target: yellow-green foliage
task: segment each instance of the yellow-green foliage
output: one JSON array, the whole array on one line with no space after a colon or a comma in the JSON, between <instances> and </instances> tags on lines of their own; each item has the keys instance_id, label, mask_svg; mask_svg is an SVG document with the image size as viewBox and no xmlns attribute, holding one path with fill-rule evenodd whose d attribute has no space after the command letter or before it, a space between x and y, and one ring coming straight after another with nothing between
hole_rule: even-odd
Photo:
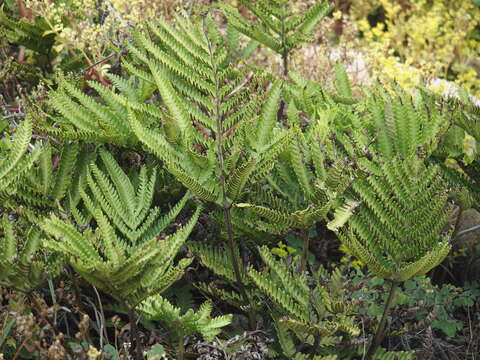
<instances>
[{"instance_id":1,"label":"yellow-green foliage","mask_svg":"<svg viewBox=\"0 0 480 360\"><path fill-rule=\"evenodd\" d=\"M89 192L82 190L82 197L84 204L95 220L96 226L80 230L71 223L54 216L43 222L42 227L52 238L46 240L46 247L63 255L83 278L118 300L126 303L133 308L150 295L162 292L182 276L186 267L191 263L192 259L185 258L174 262L177 253L189 235L198 219L200 207L185 226L162 240L159 235L176 217L188 200L188 194L169 212L161 217L159 207L151 207L156 179L156 170L151 171L145 166L141 169L137 184L133 183L107 151L100 151L106 171L100 170L95 164L91 164L87 177ZM82 227L86 224L76 224Z\"/></svg>"},{"instance_id":2,"label":"yellow-green foliage","mask_svg":"<svg viewBox=\"0 0 480 360\"><path fill-rule=\"evenodd\" d=\"M470 0L461 0L457 1L443 0L430 1L426 0L409 1L369 0L368 1L354 2L350 11L350 17L358 23L359 29L363 34L366 48L378 74L384 78L397 80L403 87L410 88L419 84L422 77L431 78L449 78L453 74L456 82L471 90L476 94L480 94L480 70L477 61L480 50L480 42L472 37L472 33L480 23L480 8ZM378 14L383 8L385 16L384 21L380 21L372 26L367 19L368 15Z\"/></svg>"},{"instance_id":3,"label":"yellow-green foliage","mask_svg":"<svg viewBox=\"0 0 480 360\"><path fill-rule=\"evenodd\" d=\"M98 59L107 55L111 52L112 44L119 45L119 39L130 31L130 26L136 26L145 20L157 18L161 15L168 15L188 2L177 0L150 1L144 0L118 0L106 1L84 0L69 1L65 0L54 1L34 0L26 0L26 6L31 14L29 22L41 17L47 23L49 30L45 31L43 35L55 34L57 43L54 49L58 53L57 62L60 62L66 53L80 53L84 61L88 64L93 64ZM104 70L109 69L106 64Z\"/></svg>"}]
</instances>

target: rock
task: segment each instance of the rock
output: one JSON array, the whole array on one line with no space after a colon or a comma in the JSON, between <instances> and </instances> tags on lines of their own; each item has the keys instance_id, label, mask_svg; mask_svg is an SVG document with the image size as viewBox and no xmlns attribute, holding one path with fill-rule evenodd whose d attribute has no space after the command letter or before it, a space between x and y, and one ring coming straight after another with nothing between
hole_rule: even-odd
<instances>
[{"instance_id":1,"label":"rock","mask_svg":"<svg viewBox=\"0 0 480 360\"><path fill-rule=\"evenodd\" d=\"M461 212L460 217L457 222L457 232L465 230L475 226L480 225L480 212L474 209L468 209ZM470 251L474 251L475 246L480 243L480 230L476 230L478 231L473 231L466 234L462 235L455 241L454 248L458 249L462 248L466 248L470 250Z\"/></svg>"},{"instance_id":2,"label":"rock","mask_svg":"<svg viewBox=\"0 0 480 360\"><path fill-rule=\"evenodd\" d=\"M480 230L476 230L460 236L453 243L453 248L446 260L443 267L438 267L435 276L437 282L444 283L448 277L450 282L454 282L457 286L462 286L467 281L478 281L480 274ZM480 212L475 209L470 208L462 211L458 218L458 209L455 209L453 216L448 221L451 227L456 226L456 233L480 225ZM450 269L446 271L442 269Z\"/></svg>"}]
</instances>

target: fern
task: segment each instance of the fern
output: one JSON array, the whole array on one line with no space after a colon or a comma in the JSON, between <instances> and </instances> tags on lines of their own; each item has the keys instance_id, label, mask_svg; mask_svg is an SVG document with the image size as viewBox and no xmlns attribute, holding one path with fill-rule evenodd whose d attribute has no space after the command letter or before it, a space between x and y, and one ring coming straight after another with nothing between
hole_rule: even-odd
<instances>
[{"instance_id":1,"label":"fern","mask_svg":"<svg viewBox=\"0 0 480 360\"><path fill-rule=\"evenodd\" d=\"M440 137L447 129L449 124L448 120L439 110L436 106L430 105L425 97L412 98L402 92L397 92L393 96L372 94L368 99L366 105L369 116L363 119L357 120L356 128L350 135L354 142L353 149L356 157L362 159L361 167L372 173L378 167L374 164L377 160L384 161L397 157L406 158L416 155L424 157L431 156L438 145ZM365 128L369 129L366 137L363 133ZM344 141L343 146L349 146Z\"/></svg>"},{"instance_id":2,"label":"fern","mask_svg":"<svg viewBox=\"0 0 480 360\"><path fill-rule=\"evenodd\" d=\"M480 138L480 126L479 122L480 114L480 107L472 102L471 99L459 99L452 97L444 98L434 93L431 93L424 90L424 95L427 100L440 103L441 107L452 115L454 122L462 128L468 133L478 139Z\"/></svg>"},{"instance_id":3,"label":"fern","mask_svg":"<svg viewBox=\"0 0 480 360\"><path fill-rule=\"evenodd\" d=\"M246 80L245 74L234 67L228 53L227 40L209 15L200 21L194 21L180 14L173 25L162 20L148 23L145 30L137 30L128 46L130 56L122 63L131 75L125 78L114 75L108 76L114 87L111 89L93 82L89 84L95 92L94 96L86 95L70 82L60 76L58 89L51 92L52 104L60 115L51 117L46 121L38 119L43 131L56 137L108 143L124 147L135 146L138 142L159 158L166 169L195 195L204 201L216 204L224 214L232 256L236 253L230 209L233 203L244 196L248 187L257 182L274 167L275 160L294 135L276 126L274 115L280 103L280 83L271 84L266 96L268 100L265 106L261 106L264 96L258 94L257 90L267 85L265 76L258 74ZM96 180L98 187L88 181L90 191L94 192L104 211L121 231L132 240L137 236L134 232L142 229L126 229L131 210L128 203L114 205L106 180L100 176ZM233 260L237 281L240 281L240 270ZM92 169L86 179L94 179L98 171ZM86 193L82 198L86 205L91 204ZM78 219L83 217L73 210ZM107 201L113 206L110 212ZM256 130L257 136L249 137ZM148 92L139 90L148 87ZM151 215L148 221L156 217Z\"/></svg>"},{"instance_id":4,"label":"fern","mask_svg":"<svg viewBox=\"0 0 480 360\"><path fill-rule=\"evenodd\" d=\"M22 182L18 186L18 191L9 197L9 201L4 205L8 208L15 209L19 207L26 207L37 218L30 221L41 221L41 217L49 211L54 211L60 209L71 210L71 202L66 199L75 197L78 187L81 182L84 175L84 163L92 158L93 153L86 151L80 156L79 153L82 149L81 145L75 143L67 144L62 144L61 153L57 155L55 150L50 143L46 143L39 151L41 152L38 160L29 170L25 175Z\"/></svg>"},{"instance_id":5,"label":"fern","mask_svg":"<svg viewBox=\"0 0 480 360\"><path fill-rule=\"evenodd\" d=\"M135 41L130 47L136 63L128 66L146 69L142 74L155 84L165 105L165 117L172 132L157 128L148 128L133 107L130 112L130 120L135 133L142 143L163 161L167 169L186 187L203 200L217 205L223 213L236 280L247 303L247 296L241 284L241 275L234 236L230 208L233 202L244 196L247 189L273 168L274 161L291 137L288 132L275 127L273 114L277 111L280 98L280 83L273 83L268 91L266 104L261 108L262 97L255 94L256 87L263 86L264 81L260 75L245 83L241 72L231 66L228 59L225 39L209 16L196 23L180 16L176 18L177 27L163 22L149 23L150 35L138 32L135 37ZM250 133L256 134L249 138Z\"/></svg>"},{"instance_id":6,"label":"fern","mask_svg":"<svg viewBox=\"0 0 480 360\"><path fill-rule=\"evenodd\" d=\"M336 89L339 95L343 98L352 98L353 96L351 85L344 67L337 63L335 66L336 84Z\"/></svg>"},{"instance_id":7,"label":"fern","mask_svg":"<svg viewBox=\"0 0 480 360\"><path fill-rule=\"evenodd\" d=\"M436 159L442 167L442 172L454 189L456 193L451 197L459 201L461 208L466 208L477 205L480 199L480 189L478 188L479 168L478 153L476 148L480 135L479 129L480 119L480 110L478 106L472 103L468 98L459 100L452 98L444 99L435 94L431 94L427 93L426 98L432 102L440 104L441 111L451 118L452 126L443 137L441 142L436 150L435 155Z\"/></svg>"},{"instance_id":8,"label":"fern","mask_svg":"<svg viewBox=\"0 0 480 360\"><path fill-rule=\"evenodd\" d=\"M260 272L252 268L248 270L248 275L255 284L275 305L277 314L285 314L279 320L278 326L287 328L300 337L303 341L307 342L314 339L313 351L317 351L322 342L335 333L340 332L351 335L359 335L359 330L354 324L352 318L348 315L351 310L351 305L341 296L344 296L338 283L338 273L329 280L325 282L325 272L321 270L315 274L315 283L313 287L310 286L305 272L299 275L293 271L283 262L275 259L267 247L262 247L259 252L266 266L264 271ZM322 283L326 283L325 287Z\"/></svg>"},{"instance_id":9,"label":"fern","mask_svg":"<svg viewBox=\"0 0 480 360\"><path fill-rule=\"evenodd\" d=\"M245 288L246 296L248 297L247 306L244 299L238 284L231 255L228 249L202 244L198 242L193 242L189 244L189 248L199 259L201 264L210 270L216 275L225 281L221 282L228 284L228 287L224 286L220 287L216 284L212 283L208 284L204 283L199 283L195 285L204 293L213 298L220 299L225 302L240 309L248 314L252 306L256 311L261 309L262 304L253 301L257 295L255 288L252 288L250 280L243 271L240 274L242 283ZM243 270L244 266L243 262L239 256L239 268Z\"/></svg>"},{"instance_id":10,"label":"fern","mask_svg":"<svg viewBox=\"0 0 480 360\"><path fill-rule=\"evenodd\" d=\"M28 117L20 123L15 132L15 136L10 148L6 153L2 154L0 165L0 194L14 194L18 188L20 181L27 173L31 168L39 157L41 153L41 147L31 145L32 129L32 124L31 119ZM30 146L34 149L30 152L28 151Z\"/></svg>"},{"instance_id":11,"label":"fern","mask_svg":"<svg viewBox=\"0 0 480 360\"><path fill-rule=\"evenodd\" d=\"M341 177L337 177L340 164L328 166L321 148L326 140L322 134L321 129L324 125L319 121L311 124L304 134L298 127L294 127L297 136L284 153L280 157L273 172L267 177L268 185L254 188L249 197L253 201L248 203L238 203L234 206L244 210L242 221L259 230L273 233L282 234L292 230L298 231L304 242L302 256L301 271L305 270L309 244L309 231L317 222L327 221L327 214L334 209L338 201L342 196L350 181L348 171L344 171Z\"/></svg>"},{"instance_id":12,"label":"fern","mask_svg":"<svg viewBox=\"0 0 480 360\"><path fill-rule=\"evenodd\" d=\"M352 109L341 107L333 101L329 102L319 96L325 91L317 84L306 79L302 79L292 74L294 84L287 84L285 94L287 109L287 125L295 135L289 146L280 155L273 171L266 176L267 184L253 188L248 198L249 202L240 202L234 205L243 210L241 222L260 231L277 234L284 234L293 230L303 239L302 260L300 270L305 271L310 240L309 232L316 223L329 221L328 214L335 211L339 214L337 208L344 202L345 192L354 176L346 164L347 160L337 155L337 145L332 138L336 128L340 128L337 119L342 117L344 113L351 113ZM339 68L339 73L343 74L340 80L345 87L350 88L345 72Z\"/></svg>"},{"instance_id":13,"label":"fern","mask_svg":"<svg viewBox=\"0 0 480 360\"><path fill-rule=\"evenodd\" d=\"M42 228L55 239L46 240L47 247L64 255L69 261L77 272L89 282L106 292L116 299L134 308L144 299L150 295L164 291L175 281L181 277L185 268L190 264L191 259L182 259L175 266L174 258L198 219L200 208L198 208L186 226L162 240L158 236L178 214L185 204L187 197L183 199L168 213L160 217L158 208L151 208L152 192L155 181L155 171L149 177L147 168L142 167L138 189L134 187L127 176L108 152L102 150L100 154L107 170L104 174L95 164L91 165L87 180L92 195L91 197L84 192L83 196L87 208L96 221L96 227L89 227L80 233L73 224L53 216L42 224Z\"/></svg>"},{"instance_id":14,"label":"fern","mask_svg":"<svg viewBox=\"0 0 480 360\"><path fill-rule=\"evenodd\" d=\"M87 178L90 194L83 190L82 197L85 206L97 225L80 224L81 231L70 222L53 215L42 223L42 229L51 236L45 242L47 248L64 256L78 274L91 284L102 290L121 303L128 313L131 327L131 342L137 344L133 352L137 359L141 357L142 349L136 322L135 310L139 304L149 296L161 293L182 277L192 259L184 258L175 263L176 256L197 222L201 210L199 206L186 225L163 239L160 234L173 221L185 204L189 196L187 195L165 215L161 216L158 208L152 208L151 204L156 177L156 171L150 172L146 167L142 167L137 187L131 181L108 152L101 150L100 154L106 170L102 172L96 164L91 164Z\"/></svg>"},{"instance_id":15,"label":"fern","mask_svg":"<svg viewBox=\"0 0 480 360\"><path fill-rule=\"evenodd\" d=\"M404 160L396 158L382 165L377 174L355 181L352 186L357 199L361 203L350 218L346 229L339 232L340 239L349 252L366 264L372 273L379 277L389 280L391 284L389 296L385 305L385 309L374 339L366 358L370 360L383 339L388 313L393 301L397 285L416 275L423 275L439 264L448 255L450 248L448 238L440 235L449 215L447 208L447 190L440 176L439 169L436 165L425 165L423 160L416 157L411 157Z\"/></svg>"},{"instance_id":16,"label":"fern","mask_svg":"<svg viewBox=\"0 0 480 360\"><path fill-rule=\"evenodd\" d=\"M350 219L346 230L342 230L339 235L347 248L362 261L367 264L372 272L377 276L394 281L404 281L416 275L422 275L440 263L449 251L448 240L440 238L440 233L445 224L448 214L446 210L447 200L447 193L440 177L438 167L433 165L425 166L422 160L414 157L404 160L396 159L386 163L380 168L381 176L372 175L354 182L353 187L358 200L361 204Z\"/></svg>"},{"instance_id":17,"label":"fern","mask_svg":"<svg viewBox=\"0 0 480 360\"><path fill-rule=\"evenodd\" d=\"M29 294L42 285L49 279L53 278L59 274L62 266L62 259L58 256L54 254L47 255L41 251L42 243L42 233L36 226L30 225L27 220L26 225L18 221L10 220L8 215L4 214L0 221L0 285L14 289Z\"/></svg>"},{"instance_id":18,"label":"fern","mask_svg":"<svg viewBox=\"0 0 480 360\"><path fill-rule=\"evenodd\" d=\"M42 131L53 136L64 139L79 139L126 146L132 146L138 141L131 128L127 118L127 104L133 100L141 111L158 120L161 116L157 108L142 103L141 84L134 84L135 78L131 76L127 81L114 75L108 75L114 86L111 90L104 85L92 81L88 84L98 93L98 97L89 96L84 93L73 83L62 76L58 78L58 88L50 92L50 97L53 107L61 116L46 115L46 120L39 119Z\"/></svg>"},{"instance_id":19,"label":"fern","mask_svg":"<svg viewBox=\"0 0 480 360\"><path fill-rule=\"evenodd\" d=\"M201 334L201 336L210 341L214 339L220 332L222 328L230 324L232 320L232 315L224 315L216 317L211 317L211 313L213 309L213 304L209 301L202 303L197 311L190 309L185 313L181 315L181 309L174 306L166 299L158 295L147 298L138 308L150 319L155 320L160 320L166 323L169 327L173 327L177 333L178 341L177 359L184 359L185 353L184 342L186 337L195 334Z\"/></svg>"},{"instance_id":20,"label":"fern","mask_svg":"<svg viewBox=\"0 0 480 360\"><path fill-rule=\"evenodd\" d=\"M316 3L303 13L296 14L290 9L288 1L264 0L254 2L247 0L240 0L239 4L249 10L257 20L256 24L249 23L234 7L224 4L222 7L231 26L241 33L276 52L282 56L283 66L283 74L288 76L288 61L291 51L299 47L303 42L311 40L311 36L316 24L331 10L331 5L327 2Z\"/></svg>"},{"instance_id":21,"label":"fern","mask_svg":"<svg viewBox=\"0 0 480 360\"><path fill-rule=\"evenodd\" d=\"M180 12L170 21L158 19L134 28L119 58L122 64L101 83L89 80L82 89L77 79L58 73L50 92L48 106L29 107L25 119L0 127L3 137L0 152L0 284L30 295L59 273L65 261L86 281L121 304L130 318L131 347L139 360L143 356L136 315L171 326L178 337L177 359L185 358L187 337L200 336L211 342L232 323L232 315L217 316L212 305L219 299L248 317L250 330L262 328L275 331L277 343L268 349L270 357L334 360L343 356L371 359L413 358L411 353L393 353L380 348L398 284L432 269L444 259L451 247L444 226L453 200L463 208L480 204L478 155L474 146L480 138L479 108L465 100L443 99L423 91L413 97L399 90L388 92L379 87L357 96L342 65L336 64L332 89L290 71L291 53L313 37L315 25L333 8L329 1L313 4L303 13L293 12L295 5L285 0L238 0L238 9L226 4L220 4L228 23L217 22L217 11L199 16ZM383 314L368 354L358 353L347 340L360 332L351 314L355 304L348 299L342 272L307 263L311 234L323 226L337 232L344 248L391 285ZM0 10L0 32L8 42L38 53L31 58L38 64L54 53L55 38L42 19L14 20ZM250 53L261 44L282 58L283 74L277 77L245 63ZM259 249L260 258L250 248L292 238L297 235L303 239L303 254L279 259L265 246ZM210 277L200 271L197 280L179 289L173 285L194 261L190 254L182 256L187 246ZM211 299L194 310L192 293L174 306L166 293L169 288L179 300L191 286ZM25 70L24 79L39 80L24 64L2 69ZM239 346L240 335L219 346L219 350ZM127 170L119 163L116 154L136 163ZM200 231L193 230L202 212ZM244 340L257 335L256 331L243 336ZM192 232L196 241L186 243Z\"/></svg>"},{"instance_id":22,"label":"fern","mask_svg":"<svg viewBox=\"0 0 480 360\"><path fill-rule=\"evenodd\" d=\"M151 39L141 32L136 35L136 43L130 46L137 62L150 70L145 74L156 85L169 112L164 116L180 138L172 139L169 133L147 128L134 109L130 113L132 126L139 139L154 153L163 160L167 167L184 185L201 198L223 206L225 200L228 205L244 193L243 189L271 167L280 147L289 139L281 132L274 136L271 114L279 100L279 84L272 85L269 95L271 105L265 106L262 114L256 119L260 98L252 94L254 84L241 84L242 75L225 61L226 52L224 42L208 18L203 25L190 22L178 16L178 29L164 22L149 24L150 30L155 37ZM254 138L250 149L246 148L245 136L254 126L260 133ZM218 175L219 171L225 181L224 190ZM244 144L244 149L237 147Z\"/></svg>"},{"instance_id":23,"label":"fern","mask_svg":"<svg viewBox=\"0 0 480 360\"><path fill-rule=\"evenodd\" d=\"M202 264L206 267L213 270L216 274L230 281L231 282L235 282L235 276L231 259L225 250L217 247L214 247L198 243L191 243L189 247L199 258ZM239 265L243 268L243 263Z\"/></svg>"}]
</instances>

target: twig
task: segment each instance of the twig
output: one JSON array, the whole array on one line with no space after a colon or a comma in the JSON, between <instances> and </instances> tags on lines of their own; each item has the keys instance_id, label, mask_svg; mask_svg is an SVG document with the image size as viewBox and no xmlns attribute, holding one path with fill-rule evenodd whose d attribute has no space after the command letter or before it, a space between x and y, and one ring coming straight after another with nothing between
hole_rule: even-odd
<instances>
[{"instance_id":1,"label":"twig","mask_svg":"<svg viewBox=\"0 0 480 360\"><path fill-rule=\"evenodd\" d=\"M100 296L95 286L92 286L97 297L98 302L100 311L100 348L103 348L103 335L105 335L106 343L109 343L108 339L108 335L105 329L105 318L102 304Z\"/></svg>"},{"instance_id":2,"label":"twig","mask_svg":"<svg viewBox=\"0 0 480 360\"><path fill-rule=\"evenodd\" d=\"M310 238L307 230L303 228L300 232L301 239L302 237L303 239L303 244L301 258L301 262L299 271L299 275L305 272L307 267L308 262L307 259L309 250Z\"/></svg>"},{"instance_id":3,"label":"twig","mask_svg":"<svg viewBox=\"0 0 480 360\"><path fill-rule=\"evenodd\" d=\"M316 337L315 335L314 343L312 347L311 352L309 358L311 360L313 360L314 359L319 346L320 346L320 341L321 339L319 335L317 335Z\"/></svg>"},{"instance_id":4,"label":"twig","mask_svg":"<svg viewBox=\"0 0 480 360\"><path fill-rule=\"evenodd\" d=\"M57 303L56 299L55 292L52 280L49 279L48 281L48 285L52 301L54 310L54 324L56 327L57 323L57 312L56 307ZM29 145L33 151L34 150L34 146L31 144L29 144Z\"/></svg>"},{"instance_id":5,"label":"twig","mask_svg":"<svg viewBox=\"0 0 480 360\"><path fill-rule=\"evenodd\" d=\"M28 340L31 339L31 336L27 336L22 342L21 344L17 350L13 358L12 359L12 360L16 360L20 354L21 351L25 345Z\"/></svg>"},{"instance_id":6,"label":"twig","mask_svg":"<svg viewBox=\"0 0 480 360\"><path fill-rule=\"evenodd\" d=\"M467 312L468 322L469 328L470 338L466 351L468 357L468 353L473 339L473 334L471 320L470 312L470 308L471 307L467 306ZM473 359L474 357L476 355L473 355Z\"/></svg>"},{"instance_id":7,"label":"twig","mask_svg":"<svg viewBox=\"0 0 480 360\"><path fill-rule=\"evenodd\" d=\"M365 359L366 353L366 342L363 342L362 359L363 360ZM362 327L362 332L364 338L365 336L365 328L364 321L363 317L361 317Z\"/></svg>"},{"instance_id":8,"label":"twig","mask_svg":"<svg viewBox=\"0 0 480 360\"><path fill-rule=\"evenodd\" d=\"M470 232L471 232L475 231L480 230L480 225L477 225L472 227L461 231L457 233L453 239L451 240L452 242L458 240L460 236L461 236Z\"/></svg>"},{"instance_id":9,"label":"twig","mask_svg":"<svg viewBox=\"0 0 480 360\"><path fill-rule=\"evenodd\" d=\"M116 53L112 53L112 54L92 64L78 72L78 75L82 75L84 74L91 69L96 66L113 57L117 54ZM123 52L123 49L122 50Z\"/></svg>"},{"instance_id":10,"label":"twig","mask_svg":"<svg viewBox=\"0 0 480 360\"><path fill-rule=\"evenodd\" d=\"M142 354L142 346L140 340L140 336L137 325L137 318L133 309L129 306L125 300L121 300L122 304L126 310L128 314L130 325L130 338L131 346L130 351L132 356L133 355L135 360L142 360L143 355ZM135 349L133 345L134 341L136 344Z\"/></svg>"},{"instance_id":11,"label":"twig","mask_svg":"<svg viewBox=\"0 0 480 360\"><path fill-rule=\"evenodd\" d=\"M102 323L101 318L100 312L95 305L91 299L85 296L87 302L89 303L93 310L95 317L95 322L100 324ZM102 330L100 325L96 330L98 333L102 342Z\"/></svg>"},{"instance_id":12,"label":"twig","mask_svg":"<svg viewBox=\"0 0 480 360\"><path fill-rule=\"evenodd\" d=\"M1 120L3 121L4 120L11 118L19 117L23 117L25 114L23 112L19 112L17 113L11 114L3 116Z\"/></svg>"}]
</instances>

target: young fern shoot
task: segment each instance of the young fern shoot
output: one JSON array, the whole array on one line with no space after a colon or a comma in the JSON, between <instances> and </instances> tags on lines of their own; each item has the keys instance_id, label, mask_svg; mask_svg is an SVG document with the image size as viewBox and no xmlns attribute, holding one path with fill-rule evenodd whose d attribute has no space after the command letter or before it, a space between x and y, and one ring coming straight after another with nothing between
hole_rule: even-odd
<instances>
[{"instance_id":1,"label":"young fern shoot","mask_svg":"<svg viewBox=\"0 0 480 360\"><path fill-rule=\"evenodd\" d=\"M200 334L207 340L212 341L221 331L222 327L229 325L232 320L232 315L227 315L211 317L211 313L213 309L213 305L211 301L207 301L202 304L197 311L190 309L185 313L181 315L181 309L174 306L166 299L159 295L155 295L147 299L141 304L140 309L150 320L163 320L169 327L173 327L177 333L178 339L178 345L177 356L178 360L183 360L185 357L185 349L184 342L186 337L195 334Z\"/></svg>"},{"instance_id":2,"label":"young fern shoot","mask_svg":"<svg viewBox=\"0 0 480 360\"><path fill-rule=\"evenodd\" d=\"M352 311L352 304L346 299L345 291L342 287L340 270L335 271L327 281L327 273L321 266L309 279L305 273L298 274L284 262L275 258L267 247L262 247L259 252L266 267L261 271L250 268L247 274L262 293L266 295L274 304L274 316L277 328L283 327L291 331L301 340L306 343L313 343L309 359L314 359L320 346L325 342L334 344L339 339L332 336L339 332L351 335L358 335L360 331L354 323L354 318L350 315ZM297 351L290 353L286 351L285 355L293 358ZM286 331L283 337L287 337Z\"/></svg>"}]
</instances>

